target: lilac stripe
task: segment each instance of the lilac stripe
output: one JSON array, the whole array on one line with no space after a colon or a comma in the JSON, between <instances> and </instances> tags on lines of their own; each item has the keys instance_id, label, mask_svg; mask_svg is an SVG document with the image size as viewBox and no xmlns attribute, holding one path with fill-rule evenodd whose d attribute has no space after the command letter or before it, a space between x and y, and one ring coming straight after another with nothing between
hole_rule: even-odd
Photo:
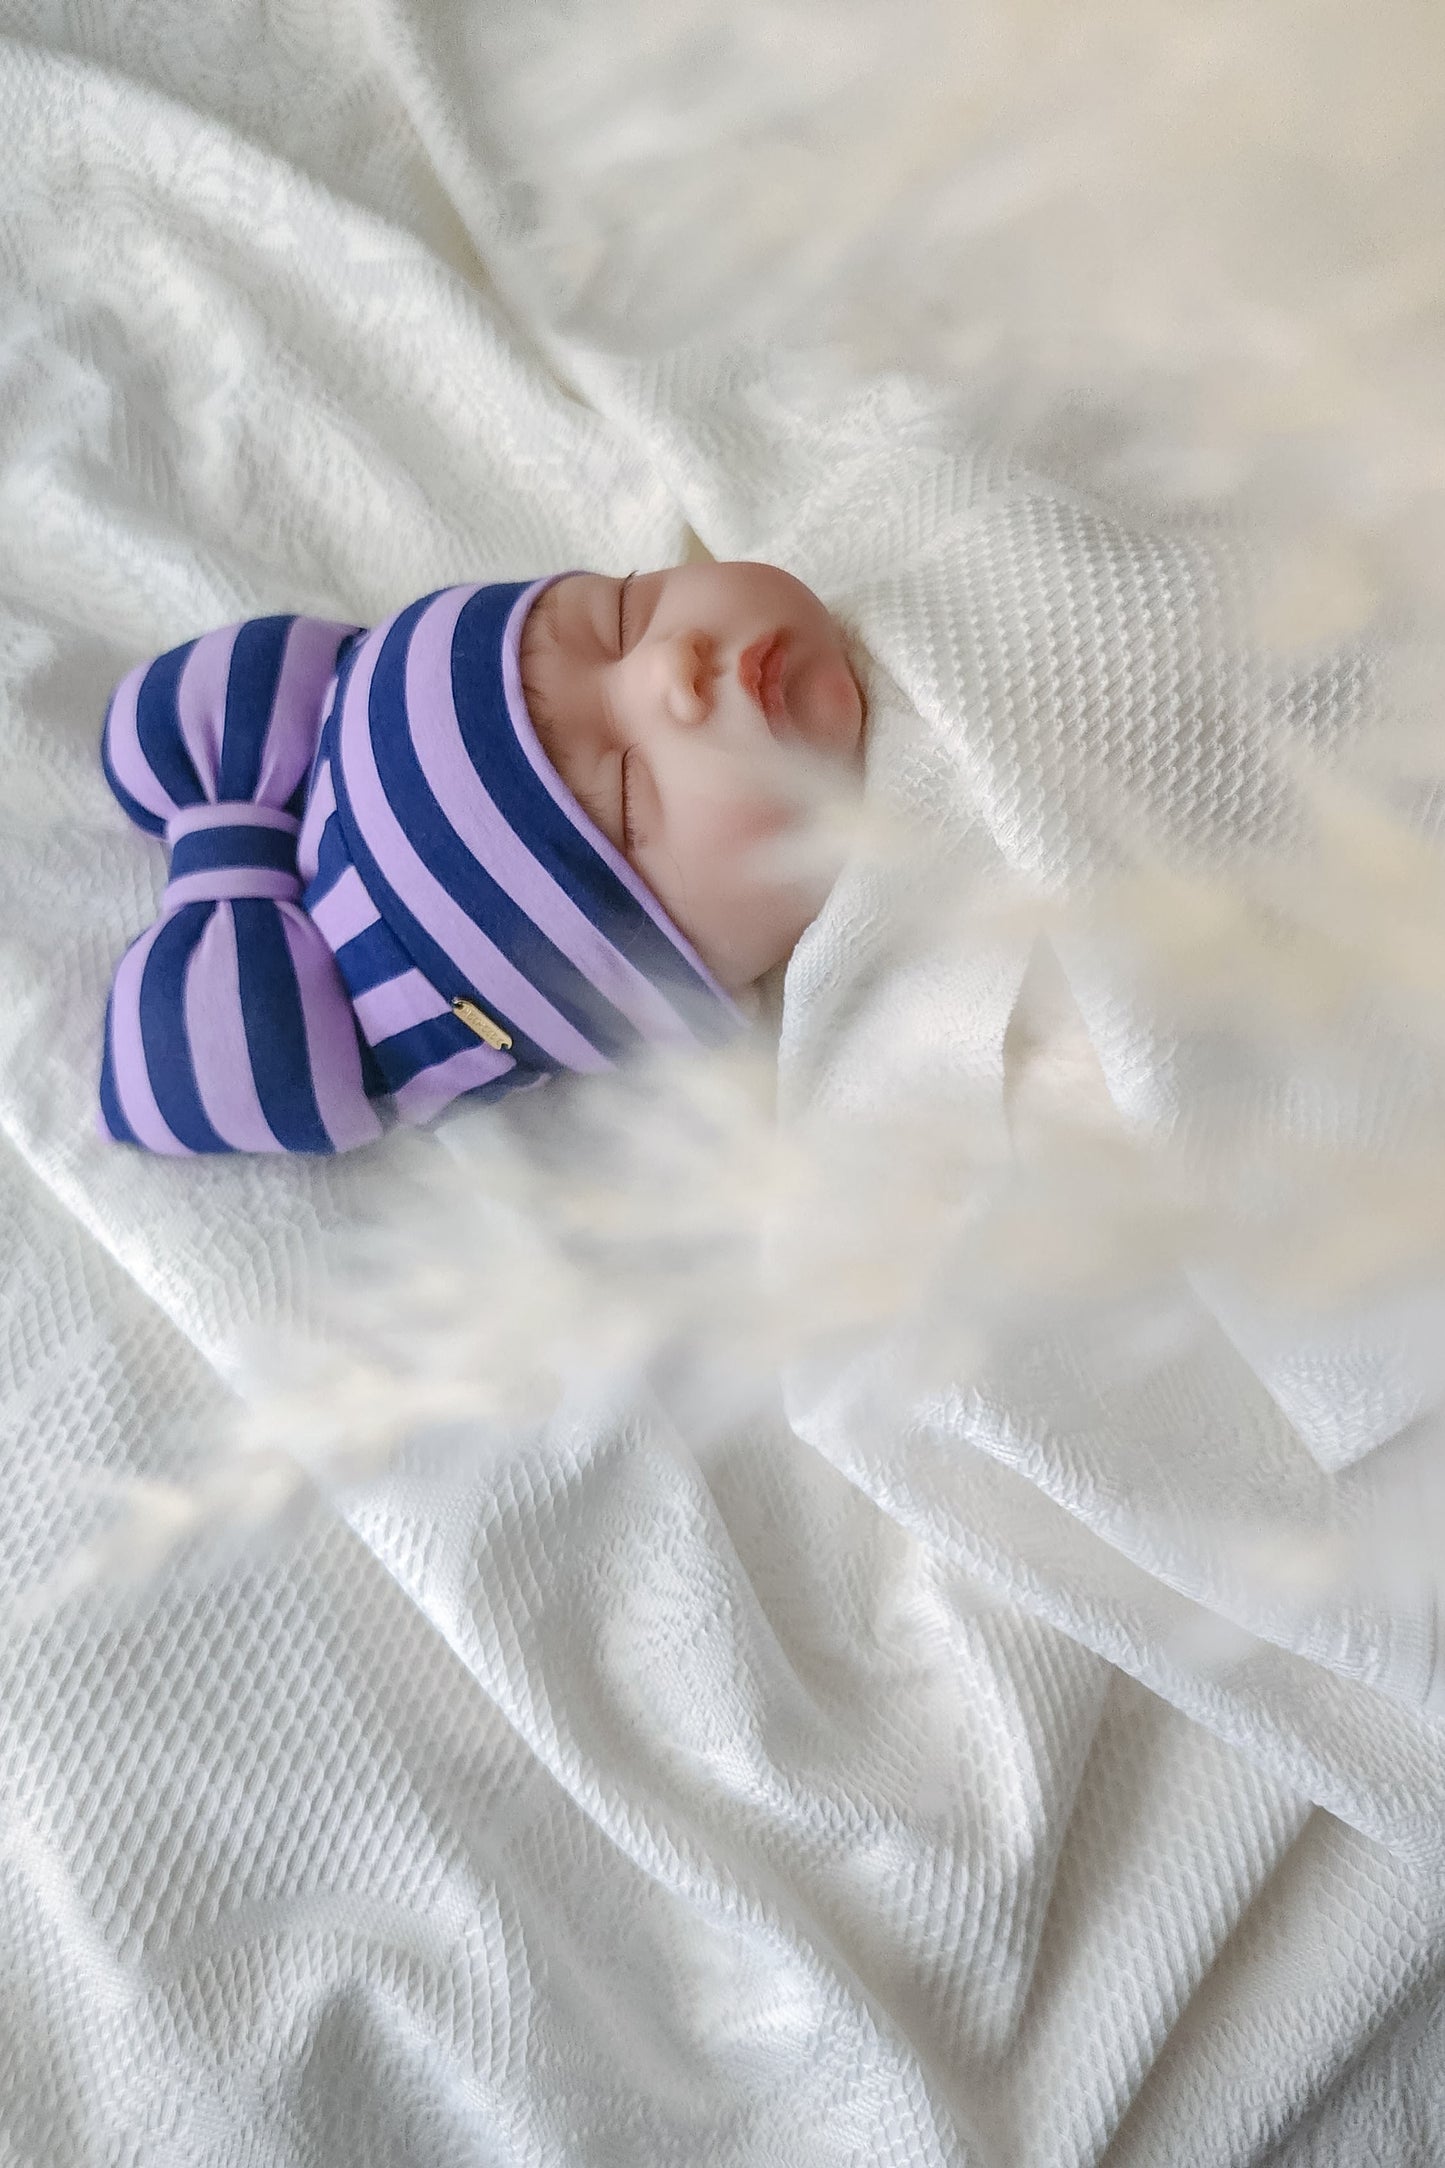
<instances>
[{"instance_id":1,"label":"lilac stripe","mask_svg":"<svg viewBox=\"0 0 1445 2168\"><path fill-rule=\"evenodd\" d=\"M380 1121L366 1098L360 1056L350 1004L335 959L302 909L281 909L280 918L298 982L314 1093L322 1122L337 1152L370 1142L381 1135Z\"/></svg>"},{"instance_id":2,"label":"lilac stripe","mask_svg":"<svg viewBox=\"0 0 1445 2168\"><path fill-rule=\"evenodd\" d=\"M256 1090L242 1011L237 943L233 913L227 908L212 913L187 964L184 991L185 1026L199 1097L210 1124L233 1150L276 1152L282 1149L267 1121Z\"/></svg>"},{"instance_id":3,"label":"lilac stripe","mask_svg":"<svg viewBox=\"0 0 1445 2168\"><path fill-rule=\"evenodd\" d=\"M370 734L369 698L376 658L386 634L384 628L370 635L358 652L339 717L339 750L347 793L361 832L384 877L429 935L457 965L459 979L481 989L557 1062L581 1073L610 1067L608 1060L547 1002L457 904L418 857L401 828L380 784Z\"/></svg>"},{"instance_id":4,"label":"lilac stripe","mask_svg":"<svg viewBox=\"0 0 1445 2168\"><path fill-rule=\"evenodd\" d=\"M326 693L334 673L335 657L343 639L356 627L302 616L292 622L287 638L262 754L256 796L283 805L309 773L317 751Z\"/></svg>"},{"instance_id":5,"label":"lilac stripe","mask_svg":"<svg viewBox=\"0 0 1445 2168\"><path fill-rule=\"evenodd\" d=\"M235 624L202 635L196 642L180 674L176 690L177 718L181 735L206 797L214 802L217 790L228 683L233 652L240 626Z\"/></svg>"},{"instance_id":6,"label":"lilac stripe","mask_svg":"<svg viewBox=\"0 0 1445 2168\"><path fill-rule=\"evenodd\" d=\"M129 795L151 812L164 819L174 812L174 803L153 772L140 746L137 716L138 692L151 664L138 665L121 680L112 698L104 735L112 769Z\"/></svg>"},{"instance_id":7,"label":"lilac stripe","mask_svg":"<svg viewBox=\"0 0 1445 2168\"><path fill-rule=\"evenodd\" d=\"M188 903L264 898L280 901L297 901L302 887L297 875L277 868L251 867L220 867L203 869L171 880L164 890L160 907L162 916Z\"/></svg>"},{"instance_id":8,"label":"lilac stripe","mask_svg":"<svg viewBox=\"0 0 1445 2168\"><path fill-rule=\"evenodd\" d=\"M424 612L412 633L405 667L408 714L427 723L412 731L412 745L435 800L462 843L555 946L645 1037L657 1041L688 1041L694 1034L658 989L603 934L530 851L484 787L463 740L452 691L451 654L457 619L476 588L449 589Z\"/></svg>"},{"instance_id":9,"label":"lilac stripe","mask_svg":"<svg viewBox=\"0 0 1445 2168\"><path fill-rule=\"evenodd\" d=\"M316 903L307 906L309 914L334 953L355 936L377 923L379 914L354 866L348 865L332 886Z\"/></svg>"},{"instance_id":10,"label":"lilac stripe","mask_svg":"<svg viewBox=\"0 0 1445 2168\"><path fill-rule=\"evenodd\" d=\"M160 921L137 940L126 953L116 973L112 995L111 1017L114 1082L122 1113L138 1141L152 1151L173 1156L195 1156L172 1133L155 1100L145 1056L139 1016L140 983L147 958L162 926Z\"/></svg>"},{"instance_id":11,"label":"lilac stripe","mask_svg":"<svg viewBox=\"0 0 1445 2168\"><path fill-rule=\"evenodd\" d=\"M493 1080L515 1065L511 1055L480 1044L462 1049L445 1060L417 1073L394 1095L393 1104L402 1123L415 1124L428 1120L462 1092Z\"/></svg>"},{"instance_id":12,"label":"lilac stripe","mask_svg":"<svg viewBox=\"0 0 1445 2168\"><path fill-rule=\"evenodd\" d=\"M298 863L303 880L309 885L316 878L321 840L327 821L335 810L335 795L329 759L323 759L319 765L313 780L298 838Z\"/></svg>"},{"instance_id":13,"label":"lilac stripe","mask_svg":"<svg viewBox=\"0 0 1445 2168\"><path fill-rule=\"evenodd\" d=\"M352 999L352 1005L365 1036L374 1047L399 1031L449 1012L449 1004L417 969L410 969Z\"/></svg>"},{"instance_id":14,"label":"lilac stripe","mask_svg":"<svg viewBox=\"0 0 1445 2168\"><path fill-rule=\"evenodd\" d=\"M228 826L256 826L295 834L300 826L296 819L280 809L243 801L222 804L206 803L182 809L171 817L167 824L166 841L172 844L181 837L197 831Z\"/></svg>"},{"instance_id":15,"label":"lilac stripe","mask_svg":"<svg viewBox=\"0 0 1445 2168\"><path fill-rule=\"evenodd\" d=\"M616 849L574 797L543 751L527 710L520 675L520 639L527 612L540 594L558 578L574 576L566 573L542 579L520 594L509 614L502 641L502 674L508 714L516 737L528 761L559 808L596 851L733 1017L742 1018L742 1012L623 856Z\"/></svg>"}]
</instances>

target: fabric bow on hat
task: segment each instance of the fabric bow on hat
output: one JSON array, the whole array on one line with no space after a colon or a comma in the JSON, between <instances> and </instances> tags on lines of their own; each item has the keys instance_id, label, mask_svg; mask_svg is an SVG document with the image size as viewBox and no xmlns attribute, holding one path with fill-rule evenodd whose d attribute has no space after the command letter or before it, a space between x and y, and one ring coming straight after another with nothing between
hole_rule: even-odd
<instances>
[{"instance_id":1,"label":"fabric bow on hat","mask_svg":"<svg viewBox=\"0 0 1445 2168\"><path fill-rule=\"evenodd\" d=\"M367 1096L353 1010L333 953L302 905L297 843L309 777L340 654L358 628L304 617L272 616L213 631L134 670L115 689L102 738L105 772L118 799L138 825L168 842L171 866L158 921L129 948L117 971L107 1013L101 1084L101 1128L109 1137L170 1155L246 1151L329 1153L372 1141L383 1127Z\"/></svg>"}]
</instances>

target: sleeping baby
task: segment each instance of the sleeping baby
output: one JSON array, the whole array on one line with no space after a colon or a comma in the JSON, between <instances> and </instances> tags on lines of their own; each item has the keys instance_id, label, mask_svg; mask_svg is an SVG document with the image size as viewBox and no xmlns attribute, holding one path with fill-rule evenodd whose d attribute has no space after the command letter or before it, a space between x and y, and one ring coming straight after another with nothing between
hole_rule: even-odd
<instances>
[{"instance_id":1,"label":"sleeping baby","mask_svg":"<svg viewBox=\"0 0 1445 2168\"><path fill-rule=\"evenodd\" d=\"M788 955L822 901L827 881L768 864L762 848L803 818L794 763L801 750L846 773L861 767L864 702L842 629L806 585L768 564L702 562L619 578L588 572L438 591L369 630L305 617L263 617L210 633L133 670L113 693L103 732L104 771L127 813L170 847L169 877L158 920L122 958L108 1004L100 1091L102 1135L166 1154L342 1151L374 1140L389 1121L424 1122L459 1096L496 1097L559 1073L604 1070L646 1043L712 1043L740 1026L748 989Z\"/></svg>"}]
</instances>

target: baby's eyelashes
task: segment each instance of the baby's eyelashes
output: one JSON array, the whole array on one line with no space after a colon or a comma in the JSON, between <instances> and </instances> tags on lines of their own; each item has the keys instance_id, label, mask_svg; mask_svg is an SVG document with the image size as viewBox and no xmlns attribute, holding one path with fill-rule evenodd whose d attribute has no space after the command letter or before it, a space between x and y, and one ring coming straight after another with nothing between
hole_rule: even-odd
<instances>
[{"instance_id":1,"label":"baby's eyelashes","mask_svg":"<svg viewBox=\"0 0 1445 2168\"><path fill-rule=\"evenodd\" d=\"M642 573L634 571L618 582L616 639L619 657L637 644L648 629L656 613L660 596L668 578L666 571Z\"/></svg>"},{"instance_id":2,"label":"baby's eyelashes","mask_svg":"<svg viewBox=\"0 0 1445 2168\"><path fill-rule=\"evenodd\" d=\"M621 785L620 831L623 839L622 848L628 856L655 839L663 817L661 799L654 773L643 747L634 744L625 751L620 767Z\"/></svg>"}]
</instances>

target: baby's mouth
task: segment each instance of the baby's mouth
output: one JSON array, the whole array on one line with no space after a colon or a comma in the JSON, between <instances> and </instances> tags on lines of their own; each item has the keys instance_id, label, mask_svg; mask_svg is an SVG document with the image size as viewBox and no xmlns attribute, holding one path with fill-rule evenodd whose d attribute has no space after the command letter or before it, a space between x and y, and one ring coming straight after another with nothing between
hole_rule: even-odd
<instances>
[{"instance_id":1,"label":"baby's mouth","mask_svg":"<svg viewBox=\"0 0 1445 2168\"><path fill-rule=\"evenodd\" d=\"M785 736L790 719L783 682L788 659L789 634L781 628L754 642L738 656L737 675L742 689L759 707L775 736Z\"/></svg>"}]
</instances>

